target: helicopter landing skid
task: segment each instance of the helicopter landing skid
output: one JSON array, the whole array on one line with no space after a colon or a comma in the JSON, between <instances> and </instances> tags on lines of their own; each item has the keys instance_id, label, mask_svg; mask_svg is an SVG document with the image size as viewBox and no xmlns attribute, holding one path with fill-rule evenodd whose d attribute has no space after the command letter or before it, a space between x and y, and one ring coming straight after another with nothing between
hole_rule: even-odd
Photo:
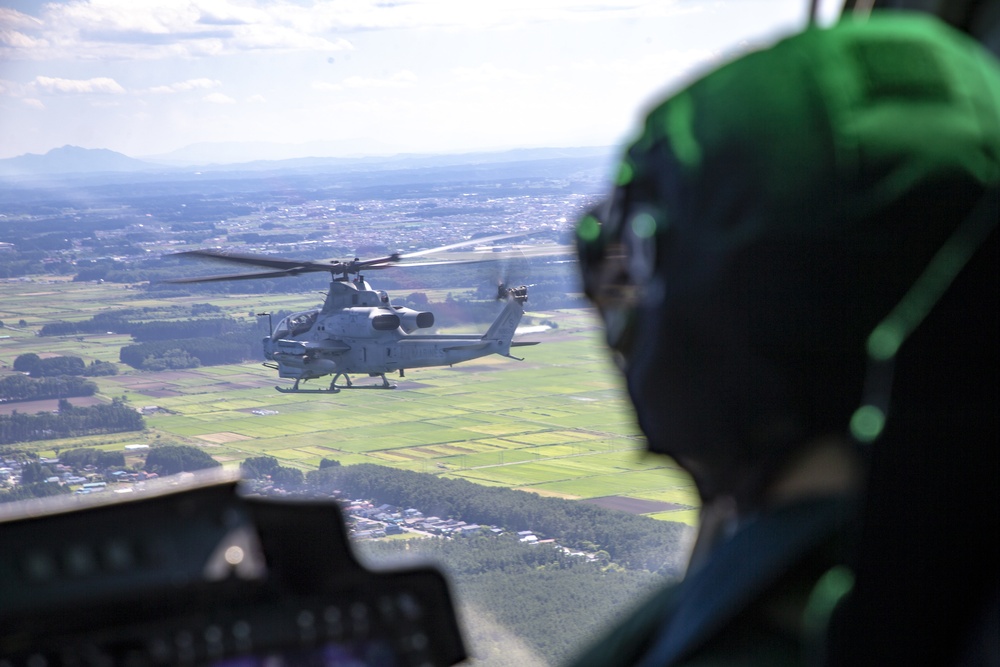
<instances>
[{"instance_id":1,"label":"helicopter landing skid","mask_svg":"<svg viewBox=\"0 0 1000 667\"><path fill-rule=\"evenodd\" d=\"M292 388L287 388L278 386L274 387L280 392L285 393L338 393L343 389L396 389L397 385L390 383L383 373L378 375L382 380L382 384L378 385L354 385L349 376L344 373L338 373L331 382L329 387L325 389L300 389L298 378ZM346 385L337 385L337 380L343 376L346 381Z\"/></svg>"},{"instance_id":2,"label":"helicopter landing skid","mask_svg":"<svg viewBox=\"0 0 1000 667\"><path fill-rule=\"evenodd\" d=\"M276 390L282 393L339 393L341 388L337 387L322 389L303 389L294 387L288 388L287 387L275 386Z\"/></svg>"}]
</instances>

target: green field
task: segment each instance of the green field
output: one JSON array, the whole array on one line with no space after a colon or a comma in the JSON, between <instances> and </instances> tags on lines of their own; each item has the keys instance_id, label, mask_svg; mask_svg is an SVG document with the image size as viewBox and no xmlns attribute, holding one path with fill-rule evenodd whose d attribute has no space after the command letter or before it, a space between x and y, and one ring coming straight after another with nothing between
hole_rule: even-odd
<instances>
[{"instance_id":1,"label":"green field","mask_svg":"<svg viewBox=\"0 0 1000 667\"><path fill-rule=\"evenodd\" d=\"M204 367L185 371L138 372L120 364L121 375L97 379L103 397L124 397L137 408L159 408L145 417L149 432L86 440L85 444L112 448L131 443L171 442L198 445L229 467L249 456L267 455L304 470L315 469L324 457L350 464L366 462L571 498L620 496L673 503L678 510L655 513L656 518L694 523L698 499L689 478L669 459L644 455L644 442L618 374L609 361L593 313L584 309L527 314L556 322L559 328L524 337L542 344L518 350L524 361L489 356L460 366L410 370L394 390L358 389L332 394L282 394L273 386L290 384L259 364ZM8 281L0 284L4 296L0 317L9 328L23 319L28 326L0 330L11 337L0 339L0 373L7 372L19 353L70 354L92 360L117 361L119 348L131 341L127 336L112 334L42 338L34 334L45 322L86 319L106 309L164 304L123 286L60 281L43 284ZM293 298L238 295L171 299L169 304L215 303L237 318L263 308L303 308L315 305L319 297L314 294ZM53 450L53 442L38 442L30 446L45 454ZM357 384L378 383L367 378L354 378ZM322 379L303 386L325 387ZM60 442L61 449L78 444Z\"/></svg>"}]
</instances>

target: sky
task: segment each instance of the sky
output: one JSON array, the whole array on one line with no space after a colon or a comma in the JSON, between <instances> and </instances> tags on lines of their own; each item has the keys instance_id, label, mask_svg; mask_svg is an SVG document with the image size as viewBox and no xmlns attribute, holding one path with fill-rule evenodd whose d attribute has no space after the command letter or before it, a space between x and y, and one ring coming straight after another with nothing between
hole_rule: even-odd
<instances>
[{"instance_id":1,"label":"sky","mask_svg":"<svg viewBox=\"0 0 1000 667\"><path fill-rule=\"evenodd\" d=\"M158 156L202 142L255 142L285 145L312 155L369 155L407 153L449 153L529 147L618 145L636 130L642 113L652 102L734 55L805 27L808 0L185 0L70 0L63 2L0 0L0 158L43 152L65 145L110 149L134 157Z\"/></svg>"}]
</instances>

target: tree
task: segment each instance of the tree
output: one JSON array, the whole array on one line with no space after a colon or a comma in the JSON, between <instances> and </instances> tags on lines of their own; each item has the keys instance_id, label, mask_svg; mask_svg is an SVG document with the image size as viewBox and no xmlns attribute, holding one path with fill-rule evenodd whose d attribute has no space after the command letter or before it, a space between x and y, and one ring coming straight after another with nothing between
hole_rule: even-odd
<instances>
[{"instance_id":1,"label":"tree","mask_svg":"<svg viewBox=\"0 0 1000 667\"><path fill-rule=\"evenodd\" d=\"M19 401L78 396L93 396L97 391L97 385L81 377L67 376L48 378L33 379L23 375L9 375L0 379L0 397L10 401Z\"/></svg>"},{"instance_id":2,"label":"tree","mask_svg":"<svg viewBox=\"0 0 1000 667\"><path fill-rule=\"evenodd\" d=\"M31 376L37 378L43 377L74 376L82 376L86 370L86 366L84 362L80 357L70 356L58 356L39 360L30 371Z\"/></svg>"},{"instance_id":3,"label":"tree","mask_svg":"<svg viewBox=\"0 0 1000 667\"><path fill-rule=\"evenodd\" d=\"M265 456L259 457L250 457L244 460L240 466L241 473L245 478L252 479L262 479L275 473L279 467L278 461L273 457Z\"/></svg>"},{"instance_id":4,"label":"tree","mask_svg":"<svg viewBox=\"0 0 1000 667\"><path fill-rule=\"evenodd\" d=\"M501 526L510 530L533 530L536 534L556 538L562 545L579 548L583 545L605 551L611 561L632 569L646 569L673 575L681 569L682 551L677 547L688 529L681 524L628 514L577 501L539 496L519 490L482 486L465 480L441 478L433 475L369 464L360 464L310 471L307 477L308 484L322 493L336 488L351 498L365 498L392 505L420 507L425 513L483 524Z\"/></svg>"},{"instance_id":5,"label":"tree","mask_svg":"<svg viewBox=\"0 0 1000 667\"><path fill-rule=\"evenodd\" d=\"M422 292L414 292L405 298L409 303L414 305L418 307L426 307L428 304L428 298L426 294Z\"/></svg>"},{"instance_id":6,"label":"tree","mask_svg":"<svg viewBox=\"0 0 1000 667\"><path fill-rule=\"evenodd\" d=\"M9 415L0 415L0 444L29 441L82 436L95 434L142 430L144 426L143 416L119 398L114 398L111 404L103 404L86 407L74 407L65 399L60 400L58 413L44 412L33 415L14 412ZM11 376L28 380L22 376Z\"/></svg>"},{"instance_id":7,"label":"tree","mask_svg":"<svg viewBox=\"0 0 1000 667\"><path fill-rule=\"evenodd\" d=\"M9 491L5 492L0 492L0 502L9 502L37 498L42 498L55 495L70 493L69 487L64 485L41 482L27 484L19 484Z\"/></svg>"},{"instance_id":8,"label":"tree","mask_svg":"<svg viewBox=\"0 0 1000 667\"><path fill-rule=\"evenodd\" d=\"M114 363L94 360L91 364L87 366L83 373L84 377L112 376L118 374L118 368Z\"/></svg>"},{"instance_id":9,"label":"tree","mask_svg":"<svg viewBox=\"0 0 1000 667\"><path fill-rule=\"evenodd\" d=\"M52 471L47 466L43 466L37 462L31 462L22 467L21 484L31 484L43 482L52 475Z\"/></svg>"},{"instance_id":10,"label":"tree","mask_svg":"<svg viewBox=\"0 0 1000 667\"><path fill-rule=\"evenodd\" d=\"M337 460L324 458L320 461L319 468L321 470L330 467L338 467L342 464Z\"/></svg>"},{"instance_id":11,"label":"tree","mask_svg":"<svg viewBox=\"0 0 1000 667\"><path fill-rule=\"evenodd\" d=\"M201 365L199 360L184 350L174 348L168 350L160 356L149 356L144 359L142 368L153 371L160 371L170 369L178 369L195 368Z\"/></svg>"},{"instance_id":12,"label":"tree","mask_svg":"<svg viewBox=\"0 0 1000 667\"><path fill-rule=\"evenodd\" d=\"M144 470L162 475L168 475L186 471L192 471L222 466L219 462L214 460L205 452L193 446L179 445L164 445L152 448L146 458Z\"/></svg>"},{"instance_id":13,"label":"tree","mask_svg":"<svg viewBox=\"0 0 1000 667\"><path fill-rule=\"evenodd\" d=\"M124 453L120 451L104 451L91 448L79 448L66 451L59 457L60 463L76 468L81 468L92 465L100 469L106 469L112 467L125 467Z\"/></svg>"},{"instance_id":14,"label":"tree","mask_svg":"<svg viewBox=\"0 0 1000 667\"><path fill-rule=\"evenodd\" d=\"M275 485L286 488L292 488L302 486L305 480L305 476L301 470L289 467L279 467L272 476L272 480Z\"/></svg>"},{"instance_id":15,"label":"tree","mask_svg":"<svg viewBox=\"0 0 1000 667\"><path fill-rule=\"evenodd\" d=\"M17 356L13 364L14 370L21 372L30 373L37 366L41 359L36 353L26 353Z\"/></svg>"}]
</instances>

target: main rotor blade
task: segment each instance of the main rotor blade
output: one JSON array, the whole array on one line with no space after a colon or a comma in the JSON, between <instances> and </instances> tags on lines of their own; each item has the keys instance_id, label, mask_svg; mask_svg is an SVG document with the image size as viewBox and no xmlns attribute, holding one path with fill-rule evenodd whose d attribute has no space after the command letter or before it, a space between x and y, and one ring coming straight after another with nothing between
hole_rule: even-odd
<instances>
[{"instance_id":1,"label":"main rotor blade","mask_svg":"<svg viewBox=\"0 0 1000 667\"><path fill-rule=\"evenodd\" d=\"M405 259L413 257L417 257L458 248L496 241L527 236L537 232L536 230L504 234L487 237L481 237L430 249L422 250L402 255L400 259Z\"/></svg>"},{"instance_id":2,"label":"main rotor blade","mask_svg":"<svg viewBox=\"0 0 1000 667\"><path fill-rule=\"evenodd\" d=\"M208 249L204 250L193 250L173 253L173 256L185 256L246 265L269 267L278 270L272 271L203 276L163 280L163 282L177 284L276 278L291 276L312 272L345 273L349 266L338 261L314 262L265 255L238 253Z\"/></svg>"},{"instance_id":3,"label":"main rotor blade","mask_svg":"<svg viewBox=\"0 0 1000 667\"><path fill-rule=\"evenodd\" d=\"M347 264L355 273L362 269L381 268L385 268L399 262L401 257L397 252L389 256L370 260L358 261L353 261Z\"/></svg>"},{"instance_id":4,"label":"main rotor blade","mask_svg":"<svg viewBox=\"0 0 1000 667\"><path fill-rule=\"evenodd\" d=\"M291 270L284 270L282 271L276 271L245 273L222 275L187 277L188 278L165 279L160 282L175 284L241 280L285 277L293 275L297 275L301 271Z\"/></svg>"},{"instance_id":5,"label":"main rotor blade","mask_svg":"<svg viewBox=\"0 0 1000 667\"><path fill-rule=\"evenodd\" d=\"M171 254L175 256L189 256L247 265L268 267L278 269L290 269L297 268L301 272L315 272L319 271L340 272L344 266L340 261L322 262L316 262L277 257L268 255L249 254L212 250L191 250Z\"/></svg>"},{"instance_id":6,"label":"main rotor blade","mask_svg":"<svg viewBox=\"0 0 1000 667\"><path fill-rule=\"evenodd\" d=\"M322 261L308 261L258 254L241 253L210 249L184 251L172 254L172 256L184 256L275 269L271 271L167 279L161 282L176 284L278 278L313 272L326 272L345 275L358 274L362 271L378 270L399 266L439 266L451 264L466 264L487 261L497 261L499 257L485 257L472 260L435 260L424 262L408 263L402 260L429 255L454 249L532 235L535 231L524 231L477 238L402 255L398 252L387 256L363 261L358 259L347 262L334 260Z\"/></svg>"},{"instance_id":7,"label":"main rotor blade","mask_svg":"<svg viewBox=\"0 0 1000 667\"><path fill-rule=\"evenodd\" d=\"M462 265L469 264L477 264L485 262L498 261L495 257L457 260L438 260L419 262L398 264L398 268L402 268L436 266ZM390 268L389 264L388 266L373 267L371 268Z\"/></svg>"}]
</instances>

